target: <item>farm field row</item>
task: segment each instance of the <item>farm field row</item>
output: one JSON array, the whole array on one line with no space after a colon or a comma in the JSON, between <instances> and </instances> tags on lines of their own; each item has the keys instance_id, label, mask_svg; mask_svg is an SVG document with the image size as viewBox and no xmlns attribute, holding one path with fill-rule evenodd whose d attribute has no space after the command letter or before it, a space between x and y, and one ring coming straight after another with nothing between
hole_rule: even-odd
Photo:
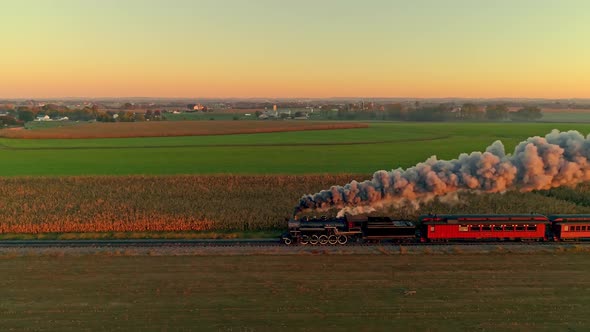
<instances>
[{"instance_id":1,"label":"farm field row","mask_svg":"<svg viewBox=\"0 0 590 332\"><path fill-rule=\"evenodd\" d=\"M509 152L522 140L534 135L544 135L553 129L568 130L575 129L587 134L590 130L590 124L520 123L371 123L368 128L308 131L276 133L184 137L45 140L0 139L0 176L77 175L192 174L308 174L331 173L371 173L377 170L411 166L433 155L443 159L455 158L461 153L484 149L495 140L501 139Z\"/></svg>"},{"instance_id":2,"label":"farm field row","mask_svg":"<svg viewBox=\"0 0 590 332\"><path fill-rule=\"evenodd\" d=\"M151 137L117 138L73 139L14 139L0 138L0 143L4 148L13 149L51 149L56 150L72 148L106 148L147 148L170 147L238 147L256 146L264 147L279 145L306 146L310 144L315 145L336 144L368 143L429 139L442 137L429 127L411 126L392 127L393 123L383 124L366 124L356 124L346 129L285 131L281 132L214 135Z\"/></svg>"},{"instance_id":3,"label":"farm field row","mask_svg":"<svg viewBox=\"0 0 590 332\"><path fill-rule=\"evenodd\" d=\"M16 130L10 129L1 131L0 136L11 138L38 139L67 139L149 137L221 135L252 133L263 133L318 130L325 130L359 128L366 128L366 124L350 122L284 121L219 121L215 122L193 121L153 121L149 122L120 122L116 123L86 122L73 125L61 125L53 123L45 128L26 130Z\"/></svg>"},{"instance_id":4,"label":"farm field row","mask_svg":"<svg viewBox=\"0 0 590 332\"><path fill-rule=\"evenodd\" d=\"M1 306L3 328L7 330L143 330L194 329L197 325L199 330L274 330L278 329L315 331L338 330L391 330L402 331L431 330L434 325L438 331L483 330L498 331L559 330L584 330L590 323L587 311L590 265L585 253L538 253L534 254L438 255L323 255L265 256L139 256L87 255L2 257L3 291Z\"/></svg>"},{"instance_id":5,"label":"farm field row","mask_svg":"<svg viewBox=\"0 0 590 332\"><path fill-rule=\"evenodd\" d=\"M290 217L299 198L304 194L316 192L336 184L344 184L354 179L363 180L369 176L342 174L335 175L277 176L162 176L62 177L21 177L0 179L0 238L32 238L20 234L34 234L33 238L71 238L71 235L60 236L54 233L93 233L80 238L137 237L216 237L233 232L243 233L264 231L271 235L275 235L286 227L285 218ZM566 213L590 213L590 203L586 198L590 185L582 185L575 189L557 189L535 193L510 192L503 194L476 195L462 194L454 204L449 205L434 201L417 210L387 209L376 212L399 218L415 220L418 215L428 213L526 213L532 212L545 214ZM175 236L171 233L185 234Z\"/></svg>"}]
</instances>

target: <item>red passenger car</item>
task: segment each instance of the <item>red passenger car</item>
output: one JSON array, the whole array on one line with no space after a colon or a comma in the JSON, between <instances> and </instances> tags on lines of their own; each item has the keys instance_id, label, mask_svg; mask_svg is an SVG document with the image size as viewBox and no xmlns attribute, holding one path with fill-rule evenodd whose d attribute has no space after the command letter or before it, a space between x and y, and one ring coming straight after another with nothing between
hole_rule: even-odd
<instances>
[{"instance_id":1,"label":"red passenger car","mask_svg":"<svg viewBox=\"0 0 590 332\"><path fill-rule=\"evenodd\" d=\"M514 214L510 215L424 215L420 217L421 227L421 241L440 242L456 240L460 241L485 240L546 240L549 221L547 217L537 214Z\"/></svg>"},{"instance_id":2,"label":"red passenger car","mask_svg":"<svg viewBox=\"0 0 590 332\"><path fill-rule=\"evenodd\" d=\"M551 221L554 240L558 241L561 240L571 240L590 239L590 215L584 214L571 214L567 215L553 215L549 216L549 220Z\"/></svg>"}]
</instances>

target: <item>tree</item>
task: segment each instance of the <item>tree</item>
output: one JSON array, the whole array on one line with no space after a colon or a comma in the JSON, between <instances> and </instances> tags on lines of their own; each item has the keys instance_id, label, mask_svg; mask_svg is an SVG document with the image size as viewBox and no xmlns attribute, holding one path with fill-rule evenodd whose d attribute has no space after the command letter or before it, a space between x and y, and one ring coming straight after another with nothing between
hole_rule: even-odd
<instances>
[{"instance_id":1,"label":"tree","mask_svg":"<svg viewBox=\"0 0 590 332\"><path fill-rule=\"evenodd\" d=\"M61 115L59 110L54 109L50 109L52 110L48 110L46 113L50 118L54 119Z\"/></svg>"},{"instance_id":2,"label":"tree","mask_svg":"<svg viewBox=\"0 0 590 332\"><path fill-rule=\"evenodd\" d=\"M443 121L447 120L450 116L450 110L448 105L441 104L436 106L425 106L415 109L408 113L408 120L413 121Z\"/></svg>"},{"instance_id":3,"label":"tree","mask_svg":"<svg viewBox=\"0 0 590 332\"><path fill-rule=\"evenodd\" d=\"M33 121L35 117L34 113L32 111L28 110L19 110L18 113L18 119L24 122L26 122Z\"/></svg>"},{"instance_id":4,"label":"tree","mask_svg":"<svg viewBox=\"0 0 590 332\"><path fill-rule=\"evenodd\" d=\"M347 120L354 120L355 118L355 112L353 111L349 111L345 109L338 109L337 114L338 119Z\"/></svg>"},{"instance_id":5,"label":"tree","mask_svg":"<svg viewBox=\"0 0 590 332\"><path fill-rule=\"evenodd\" d=\"M503 120L507 118L509 113L508 108L506 105L490 105L486 107L486 118L494 121Z\"/></svg>"},{"instance_id":6,"label":"tree","mask_svg":"<svg viewBox=\"0 0 590 332\"><path fill-rule=\"evenodd\" d=\"M472 103L465 103L461 108L460 115L461 119L468 119L466 120L478 119L482 118L484 114L483 113L478 106Z\"/></svg>"},{"instance_id":7,"label":"tree","mask_svg":"<svg viewBox=\"0 0 590 332\"><path fill-rule=\"evenodd\" d=\"M384 106L384 119L387 120L402 120L404 119L406 114L405 115L404 109L402 105L398 103L394 104L388 104Z\"/></svg>"},{"instance_id":8,"label":"tree","mask_svg":"<svg viewBox=\"0 0 590 332\"><path fill-rule=\"evenodd\" d=\"M531 121L538 120L542 118L542 112L540 108L536 106L526 106L522 108L515 112L510 113L510 118L515 121Z\"/></svg>"},{"instance_id":9,"label":"tree","mask_svg":"<svg viewBox=\"0 0 590 332\"><path fill-rule=\"evenodd\" d=\"M8 115L0 117L0 125L5 126L11 126L18 125L22 125L23 123L22 121L18 121L15 117Z\"/></svg>"},{"instance_id":10,"label":"tree","mask_svg":"<svg viewBox=\"0 0 590 332\"><path fill-rule=\"evenodd\" d=\"M96 118L97 121L102 122L114 122L115 120L112 115L113 114L108 114L104 112L100 112Z\"/></svg>"},{"instance_id":11,"label":"tree","mask_svg":"<svg viewBox=\"0 0 590 332\"><path fill-rule=\"evenodd\" d=\"M71 111L67 113L68 118L73 121L87 121L97 119L99 115L99 112L92 109L93 108L87 107L82 108L84 109L76 109Z\"/></svg>"},{"instance_id":12,"label":"tree","mask_svg":"<svg viewBox=\"0 0 590 332\"><path fill-rule=\"evenodd\" d=\"M14 107L14 105L10 104L0 104L0 112L11 112L15 110Z\"/></svg>"},{"instance_id":13,"label":"tree","mask_svg":"<svg viewBox=\"0 0 590 332\"><path fill-rule=\"evenodd\" d=\"M146 111L144 116L145 120L152 120L153 115L152 110L148 110Z\"/></svg>"},{"instance_id":14,"label":"tree","mask_svg":"<svg viewBox=\"0 0 590 332\"><path fill-rule=\"evenodd\" d=\"M134 122L135 120L135 116L133 112L120 111L118 114L117 120L121 122Z\"/></svg>"},{"instance_id":15,"label":"tree","mask_svg":"<svg viewBox=\"0 0 590 332\"><path fill-rule=\"evenodd\" d=\"M60 110L60 106L56 104L47 103L49 104L45 104L41 109L44 111L58 111Z\"/></svg>"},{"instance_id":16,"label":"tree","mask_svg":"<svg viewBox=\"0 0 590 332\"><path fill-rule=\"evenodd\" d=\"M118 115L115 111L107 111L106 114L107 115L109 120L108 122L115 122L117 121L116 118Z\"/></svg>"}]
</instances>

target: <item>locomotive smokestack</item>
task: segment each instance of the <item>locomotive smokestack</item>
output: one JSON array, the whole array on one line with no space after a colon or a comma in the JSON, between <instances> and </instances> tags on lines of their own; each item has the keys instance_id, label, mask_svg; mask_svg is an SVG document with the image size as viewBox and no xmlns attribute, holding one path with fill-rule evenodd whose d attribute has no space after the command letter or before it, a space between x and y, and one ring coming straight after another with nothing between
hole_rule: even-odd
<instances>
[{"instance_id":1,"label":"locomotive smokestack","mask_svg":"<svg viewBox=\"0 0 590 332\"><path fill-rule=\"evenodd\" d=\"M492 193L504 192L510 190L528 191L546 189L562 186L572 186L590 179L590 135L585 137L577 131L562 132L555 130L543 137L536 136L527 139L517 145L513 153L507 155L501 141L496 141L483 152L473 152L469 154L462 154L455 160L439 160L434 156L421 163L404 170L400 168L390 171L381 170L374 173L372 179L361 182L353 181L343 186L334 186L318 193L303 196L295 208L295 214L312 209L326 210L334 208L341 209L340 213L360 213L391 205L416 207L434 198L461 191Z\"/></svg>"}]
</instances>

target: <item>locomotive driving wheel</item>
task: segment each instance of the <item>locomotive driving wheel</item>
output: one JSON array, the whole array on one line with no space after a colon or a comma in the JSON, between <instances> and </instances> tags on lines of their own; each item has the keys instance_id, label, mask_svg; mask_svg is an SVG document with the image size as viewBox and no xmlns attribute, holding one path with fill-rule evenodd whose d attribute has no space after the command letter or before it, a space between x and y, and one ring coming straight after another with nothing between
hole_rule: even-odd
<instances>
[{"instance_id":1,"label":"locomotive driving wheel","mask_svg":"<svg viewBox=\"0 0 590 332\"><path fill-rule=\"evenodd\" d=\"M309 237L307 235L303 235L300 240L299 243L303 245L307 245L309 242Z\"/></svg>"},{"instance_id":2,"label":"locomotive driving wheel","mask_svg":"<svg viewBox=\"0 0 590 332\"><path fill-rule=\"evenodd\" d=\"M312 235L309 241L309 243L313 245L317 245L319 241L319 239L318 235Z\"/></svg>"},{"instance_id":3,"label":"locomotive driving wheel","mask_svg":"<svg viewBox=\"0 0 590 332\"><path fill-rule=\"evenodd\" d=\"M328 238L328 243L331 245L336 245L338 242L338 236L331 234Z\"/></svg>"}]
</instances>

